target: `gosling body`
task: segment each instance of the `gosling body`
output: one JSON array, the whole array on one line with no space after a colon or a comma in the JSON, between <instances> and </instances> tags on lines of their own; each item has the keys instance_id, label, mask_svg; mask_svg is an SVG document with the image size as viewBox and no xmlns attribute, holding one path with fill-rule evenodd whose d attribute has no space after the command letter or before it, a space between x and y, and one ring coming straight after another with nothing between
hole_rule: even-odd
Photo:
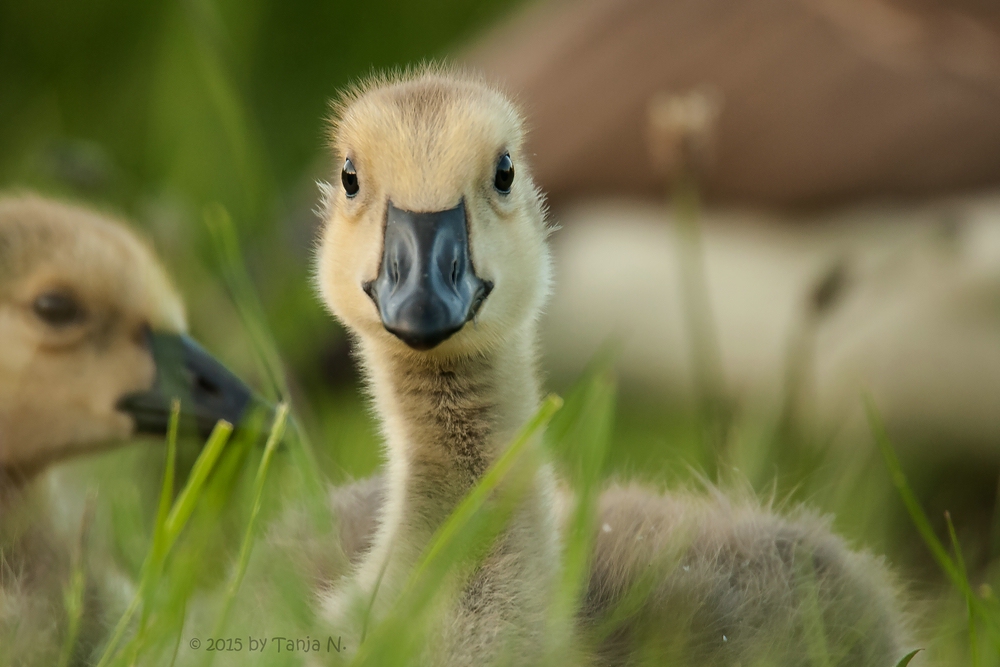
<instances>
[{"instance_id":1,"label":"gosling body","mask_svg":"<svg viewBox=\"0 0 1000 667\"><path fill-rule=\"evenodd\" d=\"M346 556L357 563L355 573L324 596L326 617L339 628L351 623L351 609L371 603L370 620L376 623L395 599L432 535L538 406L535 343L536 322L548 290L550 272L543 209L521 154L520 120L504 97L476 80L433 68L393 78L373 80L352 93L340 107L333 134L334 155L343 166L342 186L330 188L316 281L327 304L356 339L372 398L382 423L388 459L380 500L377 483L332 496L351 528ZM890 581L878 560L852 551L821 521L805 512L788 519L751 503L735 506L722 496L660 495L632 487L614 487L602 495L588 592L576 624L589 664L632 665L652 649L682 665L804 664L822 655L836 665L891 666L901 657L904 635ZM419 664L495 664L503 653L498 637L517 636L518 663L531 665L541 654L547 598L558 575L560 513L571 504L557 489L550 470L543 466L506 532L434 630L435 648L415 659ZM476 280L491 287L478 307L473 300L467 319L455 328L453 312L436 291L449 289L448 300L464 290L459 260L442 263L414 231L405 253L397 248L399 209L422 212L436 226L461 207L466 217L467 249ZM634 604L634 613L609 625L608 615L624 604ZM514 164L519 178L510 186L503 171ZM628 598L636 585L649 592L637 602ZM425 306L411 309L413 297ZM369 521L356 516L375 511Z\"/></svg>"},{"instance_id":2,"label":"gosling body","mask_svg":"<svg viewBox=\"0 0 1000 667\"><path fill-rule=\"evenodd\" d=\"M613 484L601 494L593 528L594 542L586 594L576 617L580 643L589 645L591 665L628 665L644 646L681 665L769 664L796 665L828 660L834 665L894 666L912 643L906 616L901 609L901 589L883 560L867 552L855 550L830 530L829 521L800 506L781 512L759 504L746 494L727 494L718 490L660 493L636 484ZM340 544L348 562L359 564L371 549L385 494L386 477L379 475L330 490L331 509L341 523ZM559 530L563 531L574 499L563 486L558 486L556 496ZM611 618L615 610L630 604L638 606L632 615L618 622ZM648 591L638 601L633 597L636 590Z\"/></svg>"}]
</instances>

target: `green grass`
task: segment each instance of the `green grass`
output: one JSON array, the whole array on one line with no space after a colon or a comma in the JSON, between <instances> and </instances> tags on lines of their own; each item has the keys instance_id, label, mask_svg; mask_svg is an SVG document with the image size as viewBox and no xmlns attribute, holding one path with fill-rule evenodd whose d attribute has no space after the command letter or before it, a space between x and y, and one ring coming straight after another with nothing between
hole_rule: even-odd
<instances>
[{"instance_id":1,"label":"green grass","mask_svg":"<svg viewBox=\"0 0 1000 667\"><path fill-rule=\"evenodd\" d=\"M296 591L308 590L308 576L282 557L260 524L282 521L284 506L315 502L315 496L293 490L301 480L295 458L282 446L288 409L282 404L274 418L263 452L247 452L236 465L246 477L254 470L252 484L241 490L241 472L219 475L231 430L221 423L200 453L181 490L175 494L177 445L176 418L172 420L152 534L135 594L102 649L99 665L301 664L302 653L251 655L241 651L206 652L207 643L237 637L248 644L251 637L323 638L324 649L328 634L316 621L308 595L296 600ZM565 533L561 584L552 608L550 656L560 656L581 647L567 644L567 630L580 600L589 562L596 496L607 477L607 459L614 458L616 395L608 355L604 354L568 393L566 401L551 396L506 452L438 532L391 612L370 628L352 665L403 665L422 640L420 620L433 609L447 574L480 554L502 526L510 503L483 504L503 480L530 471L539 460L552 459L579 494ZM952 587L938 592L938 600L962 600L953 614L921 621L931 641L900 660L903 667L921 650L944 664L997 665L998 603L986 588L975 591L949 516L951 552L932 529L887 437L874 405L868 402L869 419L891 483ZM210 581L191 582L192 571L208 542L228 553L222 568L229 575ZM225 546L196 526L212 496L223 498L220 512L206 515L240 525ZM819 616L809 626L816 665L829 664ZM71 617L79 612L79 570L74 572L66 603ZM640 606L645 593L640 585L631 602L627 598L611 627ZM547 424L544 449L534 448L535 434ZM101 502L117 503L113 487ZM181 595L167 590L179 578ZM204 643L196 651L190 642L196 639ZM805 572L805 591L812 573Z\"/></svg>"},{"instance_id":2,"label":"green grass","mask_svg":"<svg viewBox=\"0 0 1000 667\"><path fill-rule=\"evenodd\" d=\"M954 558L948 554L948 550L937 536L907 480L906 476L890 442L876 407L870 397L866 397L865 402L871 428L895 487L921 537L953 587L962 597L966 604L968 635L968 662L975 667L985 664L994 664L1000 659L1000 605L986 587L983 595L978 595L973 589L950 514L945 513L949 536ZM986 629L987 637L983 639L989 646L987 655L991 656L990 662L986 663L977 630L980 625Z\"/></svg>"},{"instance_id":3,"label":"green grass","mask_svg":"<svg viewBox=\"0 0 1000 667\"><path fill-rule=\"evenodd\" d=\"M98 667L109 665L117 654L119 645L129 626L136 611L141 609L141 619L139 627L131 643L134 648L130 655L129 663L135 661L142 647L148 620L153 613L156 590L161 581L167 557L194 511L207 478L232 434L232 425L222 422L216 426L197 460L185 487L167 511L173 479L173 463L176 446L177 403L175 402L174 414L168 439L168 454L167 473L164 477L162 500L153 537L152 544L144 562L137 592L126 610L122 615L98 663Z\"/></svg>"}]
</instances>

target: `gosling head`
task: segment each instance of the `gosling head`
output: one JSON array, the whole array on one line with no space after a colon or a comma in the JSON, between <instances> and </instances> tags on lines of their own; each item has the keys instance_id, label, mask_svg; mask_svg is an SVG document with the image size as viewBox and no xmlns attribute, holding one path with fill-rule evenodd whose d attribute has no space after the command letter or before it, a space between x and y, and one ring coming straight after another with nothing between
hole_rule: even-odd
<instances>
[{"instance_id":1,"label":"gosling head","mask_svg":"<svg viewBox=\"0 0 1000 667\"><path fill-rule=\"evenodd\" d=\"M532 181L522 148L523 125L514 107L501 93L476 79L433 67L397 77L373 79L347 94L339 106L331 135L336 163L342 167L337 184L327 190L327 218L319 254L318 284L329 309L349 328L366 341L408 354L457 355L486 352L535 321L547 294L551 273L542 197Z\"/></svg>"},{"instance_id":2,"label":"gosling head","mask_svg":"<svg viewBox=\"0 0 1000 667\"><path fill-rule=\"evenodd\" d=\"M93 212L33 196L0 197L0 469L24 478L54 461L128 438L138 432L164 433L167 424L171 397L181 398L183 409L204 431L221 418L236 422L252 397L246 387L183 334L186 328L183 304L151 251L121 225Z\"/></svg>"}]
</instances>

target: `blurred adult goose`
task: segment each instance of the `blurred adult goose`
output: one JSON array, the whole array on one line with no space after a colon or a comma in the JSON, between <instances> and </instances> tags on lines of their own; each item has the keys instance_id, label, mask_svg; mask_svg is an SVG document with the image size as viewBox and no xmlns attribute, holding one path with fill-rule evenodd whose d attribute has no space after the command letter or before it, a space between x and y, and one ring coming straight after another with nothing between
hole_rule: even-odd
<instances>
[{"instance_id":1,"label":"blurred adult goose","mask_svg":"<svg viewBox=\"0 0 1000 667\"><path fill-rule=\"evenodd\" d=\"M236 423L252 398L251 391L184 334L186 323L182 302L152 252L120 223L95 212L32 195L0 196L0 553L0 663L18 662L11 656L34 656L29 664L54 664L43 657L61 645L57 639L69 551L49 528L42 489L31 482L49 466L72 457L120 444L139 432L165 433L171 396L181 397L184 414L205 432L220 418Z\"/></svg>"},{"instance_id":2,"label":"blurred adult goose","mask_svg":"<svg viewBox=\"0 0 1000 667\"><path fill-rule=\"evenodd\" d=\"M330 310L354 334L386 440L388 461L381 503L377 483L334 493L334 503L347 513L376 510L370 548L363 539L350 543L362 550L355 573L324 600L327 616L351 647L361 639L351 604L371 605L369 622L377 621L401 591L407 576L436 530L540 405L535 353L537 321L548 291L551 272L542 197L532 182L522 148L522 125L514 107L498 92L474 79L433 68L397 78L375 79L346 96L333 131L333 150L342 168L341 187L328 191L327 218L319 251L318 286ZM652 592L631 617L595 646L586 660L607 665L634 664L646 639L670 638L663 650L684 665L809 664L819 645L836 665L890 665L901 656L901 626L885 572L875 558L852 552L819 521L807 514L789 520L757 507L686 495L662 497L637 489L615 488L603 496L589 593L580 615L581 632L588 633L640 583ZM431 631L428 650L414 662L441 665L495 664L508 649L521 665L539 660L551 587L558 576L560 501L550 468L542 466L513 510L511 522ZM677 567L655 568L676 553Z\"/></svg>"}]
</instances>

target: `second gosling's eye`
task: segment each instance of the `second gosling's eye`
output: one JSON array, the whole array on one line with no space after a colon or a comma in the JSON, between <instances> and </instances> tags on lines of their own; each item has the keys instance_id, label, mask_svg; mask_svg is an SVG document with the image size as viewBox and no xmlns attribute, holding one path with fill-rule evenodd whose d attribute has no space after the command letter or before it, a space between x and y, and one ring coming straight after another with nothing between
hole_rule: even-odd
<instances>
[{"instance_id":1,"label":"second gosling's eye","mask_svg":"<svg viewBox=\"0 0 1000 667\"><path fill-rule=\"evenodd\" d=\"M502 156L497 165L494 183L496 189L503 194L509 194L514 178L515 171L509 153Z\"/></svg>"},{"instance_id":2,"label":"second gosling's eye","mask_svg":"<svg viewBox=\"0 0 1000 667\"><path fill-rule=\"evenodd\" d=\"M66 292L56 291L50 291L39 295L32 304L33 311L37 317L50 326L58 328L65 327L83 320L84 316L84 309L74 295Z\"/></svg>"},{"instance_id":3,"label":"second gosling's eye","mask_svg":"<svg viewBox=\"0 0 1000 667\"><path fill-rule=\"evenodd\" d=\"M349 158L345 160L342 172L342 183L348 197L353 197L359 192L359 183L355 167Z\"/></svg>"}]
</instances>

